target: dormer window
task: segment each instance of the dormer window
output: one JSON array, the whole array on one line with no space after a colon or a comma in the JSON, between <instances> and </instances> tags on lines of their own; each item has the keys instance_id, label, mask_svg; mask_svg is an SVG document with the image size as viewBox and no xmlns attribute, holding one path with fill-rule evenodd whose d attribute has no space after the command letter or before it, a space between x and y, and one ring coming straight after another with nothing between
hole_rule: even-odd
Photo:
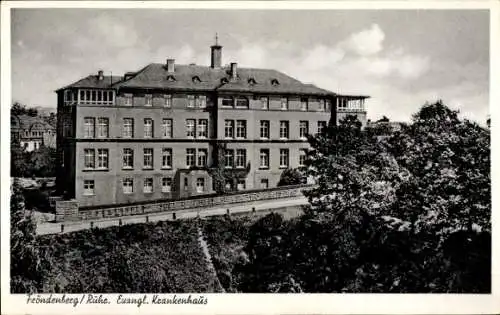
<instances>
[{"instance_id":1,"label":"dormer window","mask_svg":"<svg viewBox=\"0 0 500 315\"><path fill-rule=\"evenodd\" d=\"M278 80L276 79L272 79L271 82L272 85L275 86L276 86L280 84Z\"/></svg>"},{"instance_id":2,"label":"dormer window","mask_svg":"<svg viewBox=\"0 0 500 315\"><path fill-rule=\"evenodd\" d=\"M226 78L222 78L221 81L222 84L227 84L228 83L228 79Z\"/></svg>"},{"instance_id":3,"label":"dormer window","mask_svg":"<svg viewBox=\"0 0 500 315\"><path fill-rule=\"evenodd\" d=\"M192 79L193 82L196 83L200 83L201 81L199 77L198 76L194 76Z\"/></svg>"},{"instance_id":4,"label":"dormer window","mask_svg":"<svg viewBox=\"0 0 500 315\"><path fill-rule=\"evenodd\" d=\"M168 75L166 78L167 81L172 82L176 81L175 77L172 75Z\"/></svg>"},{"instance_id":5,"label":"dormer window","mask_svg":"<svg viewBox=\"0 0 500 315\"><path fill-rule=\"evenodd\" d=\"M253 85L257 84L256 83L256 82L254 78L249 78L248 80L248 84Z\"/></svg>"}]
</instances>

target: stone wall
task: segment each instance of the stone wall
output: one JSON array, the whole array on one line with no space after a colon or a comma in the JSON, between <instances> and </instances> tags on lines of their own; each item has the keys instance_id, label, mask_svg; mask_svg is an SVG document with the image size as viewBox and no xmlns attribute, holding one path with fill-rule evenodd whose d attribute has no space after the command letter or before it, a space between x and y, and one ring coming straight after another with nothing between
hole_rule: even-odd
<instances>
[{"instance_id":1,"label":"stone wall","mask_svg":"<svg viewBox=\"0 0 500 315\"><path fill-rule=\"evenodd\" d=\"M105 207L101 208L86 208L78 209L74 200L70 201L58 201L56 207L56 221L87 220L92 220L125 216L164 212L185 211L200 208L208 208L223 205L248 202L295 197L301 196L303 189L310 187L306 185L282 187L267 190L249 191L219 196L213 196L183 200L157 201L146 203Z\"/></svg>"}]
</instances>

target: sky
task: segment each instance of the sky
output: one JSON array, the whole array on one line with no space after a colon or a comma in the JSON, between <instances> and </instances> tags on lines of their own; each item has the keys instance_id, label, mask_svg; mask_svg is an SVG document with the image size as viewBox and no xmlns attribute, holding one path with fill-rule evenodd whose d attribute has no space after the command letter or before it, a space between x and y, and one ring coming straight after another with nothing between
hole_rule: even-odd
<instances>
[{"instance_id":1,"label":"sky","mask_svg":"<svg viewBox=\"0 0 500 315\"><path fill-rule=\"evenodd\" d=\"M110 9L13 9L11 18L12 80L12 99L31 106L56 107L55 90L101 69L107 74L122 75L128 71L136 71L153 62L164 63L167 58L175 59L176 63L210 65L210 48L217 32L222 47L222 64L237 62L239 67L273 68L298 79L341 94L358 94L371 96L366 102L368 118L375 120L384 115L395 121L407 121L425 103L441 99L447 105L458 110L467 118L484 123L489 113L489 12L484 10L227 10Z\"/></svg>"}]
</instances>

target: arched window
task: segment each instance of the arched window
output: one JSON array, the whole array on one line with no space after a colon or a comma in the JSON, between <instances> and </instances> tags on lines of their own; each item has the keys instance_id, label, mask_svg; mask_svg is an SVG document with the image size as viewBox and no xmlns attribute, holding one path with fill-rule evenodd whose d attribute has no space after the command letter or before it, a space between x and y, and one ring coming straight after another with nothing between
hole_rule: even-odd
<instances>
[{"instance_id":1,"label":"arched window","mask_svg":"<svg viewBox=\"0 0 500 315\"><path fill-rule=\"evenodd\" d=\"M171 82L176 81L175 77L172 75L168 75L166 78L167 81Z\"/></svg>"},{"instance_id":2,"label":"arched window","mask_svg":"<svg viewBox=\"0 0 500 315\"><path fill-rule=\"evenodd\" d=\"M276 86L280 84L278 80L276 79L272 79L271 82L272 85L275 86Z\"/></svg>"},{"instance_id":3,"label":"arched window","mask_svg":"<svg viewBox=\"0 0 500 315\"><path fill-rule=\"evenodd\" d=\"M194 76L192 79L193 82L196 83L200 83L201 81L199 77L198 76Z\"/></svg>"}]
</instances>

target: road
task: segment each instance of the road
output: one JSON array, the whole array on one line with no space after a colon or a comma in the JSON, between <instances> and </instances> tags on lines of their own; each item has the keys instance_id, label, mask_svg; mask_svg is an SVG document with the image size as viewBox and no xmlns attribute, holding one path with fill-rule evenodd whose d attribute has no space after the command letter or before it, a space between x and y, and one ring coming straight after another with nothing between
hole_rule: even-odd
<instances>
[{"instance_id":1,"label":"road","mask_svg":"<svg viewBox=\"0 0 500 315\"><path fill-rule=\"evenodd\" d=\"M127 216L90 221L84 221L57 223L44 222L37 225L37 234L41 235L63 233L67 233L92 228L90 226L102 228L120 225L120 220L123 225L128 224L163 221L169 221L174 220L172 212L163 212L159 213L155 213ZM286 199L272 200L251 202L227 205L223 207L217 207L202 209L185 210L176 212L176 219L186 219L200 217L218 216L227 214L229 208L230 214L235 214L249 212L254 208L256 212L303 205L308 203L306 197L302 196Z\"/></svg>"}]
</instances>

